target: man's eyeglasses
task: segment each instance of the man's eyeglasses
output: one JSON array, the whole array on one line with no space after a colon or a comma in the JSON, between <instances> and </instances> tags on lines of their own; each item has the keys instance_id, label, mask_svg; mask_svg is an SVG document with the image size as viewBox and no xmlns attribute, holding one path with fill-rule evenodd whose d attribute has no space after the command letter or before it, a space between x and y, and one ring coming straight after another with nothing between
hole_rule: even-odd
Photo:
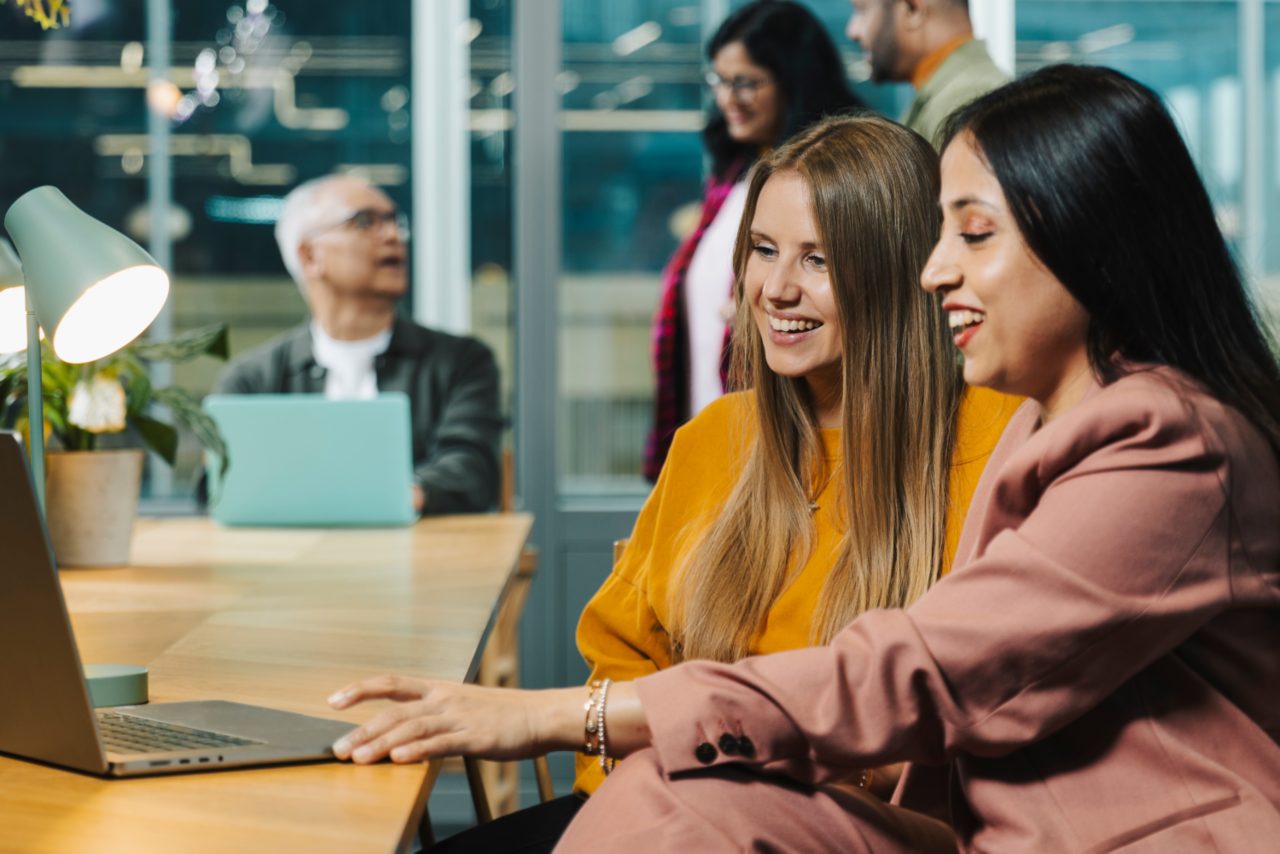
<instances>
[{"instance_id":1,"label":"man's eyeglasses","mask_svg":"<svg viewBox=\"0 0 1280 854\"><path fill-rule=\"evenodd\" d=\"M361 234L370 234L387 225L393 225L401 239L407 239L409 232L409 220L406 214L397 210L383 210L367 208L355 211L339 222L316 230L313 235L340 228L345 228Z\"/></svg>"},{"instance_id":2,"label":"man's eyeglasses","mask_svg":"<svg viewBox=\"0 0 1280 854\"><path fill-rule=\"evenodd\" d=\"M735 100L746 101L753 100L760 90L768 86L771 82L768 78L760 77L737 76L727 79L722 77L714 71L708 71L705 76L705 81L708 87L715 91L727 89Z\"/></svg>"}]
</instances>

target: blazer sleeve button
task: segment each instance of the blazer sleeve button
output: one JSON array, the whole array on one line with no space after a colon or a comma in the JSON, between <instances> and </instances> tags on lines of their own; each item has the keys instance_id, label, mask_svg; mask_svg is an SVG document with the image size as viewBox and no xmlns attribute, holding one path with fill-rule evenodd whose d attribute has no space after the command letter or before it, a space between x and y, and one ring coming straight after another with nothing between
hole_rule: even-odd
<instances>
[{"instance_id":1,"label":"blazer sleeve button","mask_svg":"<svg viewBox=\"0 0 1280 854\"><path fill-rule=\"evenodd\" d=\"M737 738L737 747L740 754L745 758L749 759L755 757L755 748L751 739L744 735Z\"/></svg>"},{"instance_id":2,"label":"blazer sleeve button","mask_svg":"<svg viewBox=\"0 0 1280 854\"><path fill-rule=\"evenodd\" d=\"M739 752L739 743L737 738L733 735L729 733L723 733L718 740L718 745L721 752L727 756L736 756Z\"/></svg>"},{"instance_id":3,"label":"blazer sleeve button","mask_svg":"<svg viewBox=\"0 0 1280 854\"><path fill-rule=\"evenodd\" d=\"M702 742L696 746L694 753L696 760L702 764L707 765L713 762L717 756L717 751L715 747L708 742Z\"/></svg>"}]
</instances>

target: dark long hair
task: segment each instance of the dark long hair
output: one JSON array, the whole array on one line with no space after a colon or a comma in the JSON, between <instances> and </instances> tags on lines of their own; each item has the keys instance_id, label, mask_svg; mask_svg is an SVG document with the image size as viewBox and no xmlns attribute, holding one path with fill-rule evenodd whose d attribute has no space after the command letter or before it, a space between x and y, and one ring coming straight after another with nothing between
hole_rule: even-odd
<instances>
[{"instance_id":1,"label":"dark long hair","mask_svg":"<svg viewBox=\"0 0 1280 854\"><path fill-rule=\"evenodd\" d=\"M865 106L849 88L840 55L828 32L806 7L788 0L757 0L735 11L725 19L707 45L706 57L711 62L723 47L736 42L743 44L752 62L770 71L782 94L783 119L779 136L772 144L776 146L824 116ZM756 146L739 143L729 135L725 119L713 102L703 134L704 144L711 157L713 174L723 179L731 166L753 162L758 153Z\"/></svg>"},{"instance_id":2,"label":"dark long hair","mask_svg":"<svg viewBox=\"0 0 1280 854\"><path fill-rule=\"evenodd\" d=\"M1262 324L1216 221L1209 197L1171 116L1151 89L1116 71L1097 67L1058 65L1045 68L979 98L952 116L944 134L944 147L959 134L969 134L998 181L1027 246L1089 313L1088 351L1091 365L1103 383L1115 380L1123 368L1112 358L1169 365L1193 377L1223 402L1241 411L1280 451L1280 375L1274 341Z\"/></svg>"}]
</instances>

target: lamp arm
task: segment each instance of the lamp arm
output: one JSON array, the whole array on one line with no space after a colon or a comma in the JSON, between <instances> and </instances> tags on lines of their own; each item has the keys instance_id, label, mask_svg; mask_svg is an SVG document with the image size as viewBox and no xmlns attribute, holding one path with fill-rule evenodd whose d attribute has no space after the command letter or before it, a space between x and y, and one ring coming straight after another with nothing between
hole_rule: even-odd
<instances>
[{"instance_id":1,"label":"lamp arm","mask_svg":"<svg viewBox=\"0 0 1280 854\"><path fill-rule=\"evenodd\" d=\"M41 519L45 521L45 462L41 348L39 334L39 325L33 310L29 287L26 292L27 341L27 386L29 449L31 475Z\"/></svg>"}]
</instances>

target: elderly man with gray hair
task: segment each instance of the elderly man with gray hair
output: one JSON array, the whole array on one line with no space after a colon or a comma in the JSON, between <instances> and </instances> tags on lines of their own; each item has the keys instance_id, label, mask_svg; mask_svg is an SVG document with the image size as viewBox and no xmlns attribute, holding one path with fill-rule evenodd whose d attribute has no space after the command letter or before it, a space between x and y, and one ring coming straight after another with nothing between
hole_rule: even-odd
<instances>
[{"instance_id":1,"label":"elderly man with gray hair","mask_svg":"<svg viewBox=\"0 0 1280 854\"><path fill-rule=\"evenodd\" d=\"M479 341L429 329L397 316L394 308L407 289L406 223L387 194L359 178L335 175L304 182L286 197L275 231L285 266L296 281L309 308L310 320L231 362L214 389L220 393L322 393L334 399L368 399L383 391L401 391L409 397L413 432L414 506L419 513L434 514L490 510L497 501L499 478L498 451L502 421L498 405L498 374L492 352Z\"/></svg>"}]
</instances>

